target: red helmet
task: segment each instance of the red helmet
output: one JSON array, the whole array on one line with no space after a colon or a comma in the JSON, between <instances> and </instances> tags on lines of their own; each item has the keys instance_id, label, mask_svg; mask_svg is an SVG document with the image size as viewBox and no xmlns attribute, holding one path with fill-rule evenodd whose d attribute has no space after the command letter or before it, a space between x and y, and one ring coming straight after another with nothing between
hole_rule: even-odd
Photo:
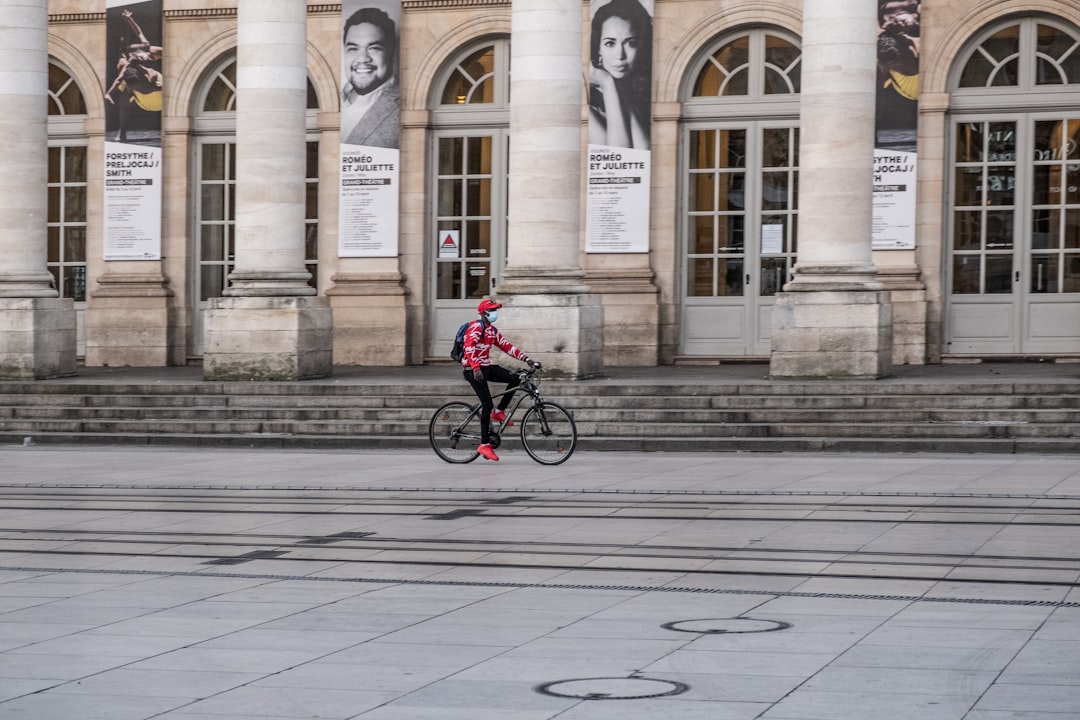
<instances>
[{"instance_id":1,"label":"red helmet","mask_svg":"<svg viewBox=\"0 0 1080 720\"><path fill-rule=\"evenodd\" d=\"M501 308L502 305L490 299L483 299L478 306L478 312L482 314Z\"/></svg>"}]
</instances>

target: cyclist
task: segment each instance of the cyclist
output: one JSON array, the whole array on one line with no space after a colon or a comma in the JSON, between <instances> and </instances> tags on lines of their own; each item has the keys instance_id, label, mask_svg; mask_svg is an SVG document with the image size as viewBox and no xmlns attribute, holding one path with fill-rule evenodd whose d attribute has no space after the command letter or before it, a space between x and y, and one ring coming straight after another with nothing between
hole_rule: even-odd
<instances>
[{"instance_id":1,"label":"cyclist","mask_svg":"<svg viewBox=\"0 0 1080 720\"><path fill-rule=\"evenodd\" d=\"M520 383L517 374L497 365L491 364L489 356L491 347L495 346L513 358L520 360L535 368L541 367L540 363L531 360L522 352L505 339L493 324L498 318L498 310L502 305L490 299L483 299L478 306L479 319L471 322L465 332L464 355L461 361L465 378L470 384L481 403L480 421L481 427L481 442L477 451L487 459L493 461L499 460L491 445L491 421L502 422L505 418L505 411L512 399L513 391ZM501 397L498 409L494 409L494 404L487 381L507 382L507 392Z\"/></svg>"}]
</instances>

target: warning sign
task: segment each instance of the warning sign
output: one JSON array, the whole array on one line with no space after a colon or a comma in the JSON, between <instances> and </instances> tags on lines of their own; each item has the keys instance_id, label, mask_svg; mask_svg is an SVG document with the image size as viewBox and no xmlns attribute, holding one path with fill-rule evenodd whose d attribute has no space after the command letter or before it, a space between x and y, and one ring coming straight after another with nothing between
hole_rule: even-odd
<instances>
[{"instance_id":1,"label":"warning sign","mask_svg":"<svg viewBox=\"0 0 1080 720\"><path fill-rule=\"evenodd\" d=\"M445 230L439 232L438 239L438 258L460 258L460 231L456 230Z\"/></svg>"}]
</instances>

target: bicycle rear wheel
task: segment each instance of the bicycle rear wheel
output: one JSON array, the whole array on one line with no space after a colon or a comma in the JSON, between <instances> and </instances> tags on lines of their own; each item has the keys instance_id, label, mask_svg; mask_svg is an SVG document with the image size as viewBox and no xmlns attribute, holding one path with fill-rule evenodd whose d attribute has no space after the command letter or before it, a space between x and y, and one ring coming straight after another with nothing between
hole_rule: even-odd
<instances>
[{"instance_id":1,"label":"bicycle rear wheel","mask_svg":"<svg viewBox=\"0 0 1080 720\"><path fill-rule=\"evenodd\" d=\"M547 465L556 465L566 461L576 449L577 433L576 426L569 412L555 402L545 401L528 410L524 415L521 426L521 439L526 452L537 462Z\"/></svg>"},{"instance_id":2,"label":"bicycle rear wheel","mask_svg":"<svg viewBox=\"0 0 1080 720\"><path fill-rule=\"evenodd\" d=\"M481 436L479 415L472 406L464 402L450 402L439 408L434 414L429 424L429 440L432 448L439 457L450 463L468 463L480 456L477 450Z\"/></svg>"}]
</instances>

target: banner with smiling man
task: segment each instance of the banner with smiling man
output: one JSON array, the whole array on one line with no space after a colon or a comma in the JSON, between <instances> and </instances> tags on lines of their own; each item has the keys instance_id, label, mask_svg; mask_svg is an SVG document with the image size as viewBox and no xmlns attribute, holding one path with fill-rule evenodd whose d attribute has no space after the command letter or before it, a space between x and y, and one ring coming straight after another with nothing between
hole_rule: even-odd
<instances>
[{"instance_id":1,"label":"banner with smiling man","mask_svg":"<svg viewBox=\"0 0 1080 720\"><path fill-rule=\"evenodd\" d=\"M394 257L398 255L400 94L398 78L401 1L344 0L342 4L342 51L340 109L340 150L339 257Z\"/></svg>"}]
</instances>

